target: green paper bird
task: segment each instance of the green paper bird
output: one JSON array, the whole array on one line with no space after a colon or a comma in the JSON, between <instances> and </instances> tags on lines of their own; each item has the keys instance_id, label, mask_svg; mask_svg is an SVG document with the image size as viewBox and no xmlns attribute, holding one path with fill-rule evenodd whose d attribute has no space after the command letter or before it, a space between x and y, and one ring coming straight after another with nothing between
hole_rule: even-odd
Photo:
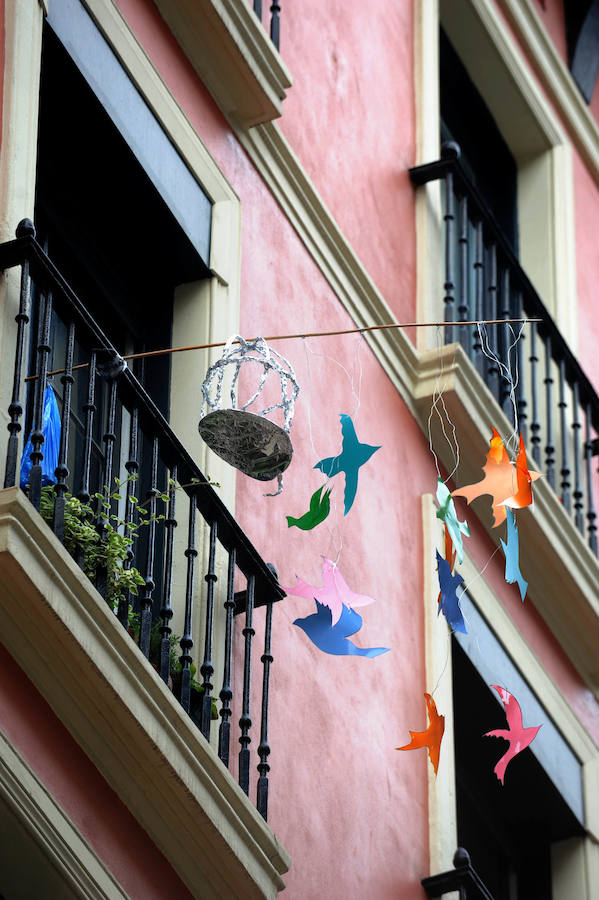
<instances>
[{"instance_id":1,"label":"green paper bird","mask_svg":"<svg viewBox=\"0 0 599 900\"><path fill-rule=\"evenodd\" d=\"M296 526L303 530L311 530L327 518L330 511L330 501L329 496L331 492L331 487L320 496L325 486L323 485L311 497L309 511L299 518L294 518L291 516L286 516L288 523L288 527Z\"/></svg>"},{"instance_id":2,"label":"green paper bird","mask_svg":"<svg viewBox=\"0 0 599 900\"><path fill-rule=\"evenodd\" d=\"M441 508L436 513L436 517L445 523L449 532L454 547L457 552L458 560L462 564L464 554L462 536L470 537L470 529L466 522L459 522L453 500L448 489L441 479L438 480L436 496Z\"/></svg>"}]
</instances>

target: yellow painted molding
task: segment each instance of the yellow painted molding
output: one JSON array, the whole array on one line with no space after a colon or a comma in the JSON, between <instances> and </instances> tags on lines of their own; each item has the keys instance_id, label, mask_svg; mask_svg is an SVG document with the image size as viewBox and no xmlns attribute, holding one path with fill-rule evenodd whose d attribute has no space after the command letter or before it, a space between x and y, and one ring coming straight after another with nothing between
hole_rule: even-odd
<instances>
[{"instance_id":1,"label":"yellow painted molding","mask_svg":"<svg viewBox=\"0 0 599 900\"><path fill-rule=\"evenodd\" d=\"M556 637L573 664L592 690L599 696L599 597L596 590L599 580L599 563L545 479L539 479L535 484L535 504L518 522L522 544L528 547L526 559L522 561L523 575L529 582L529 597ZM441 390L448 414L459 435L460 463L455 479L460 485L479 481L493 426L506 436L514 430L461 347L453 344L421 355L420 379L414 392L421 425L425 430L434 390ZM449 446L438 426L437 417L433 417L433 447L449 471L454 464ZM477 515L495 542L498 534L491 527L490 513L486 515L485 506L477 501L471 508L471 515Z\"/></svg>"},{"instance_id":2,"label":"yellow painted molding","mask_svg":"<svg viewBox=\"0 0 599 900\"><path fill-rule=\"evenodd\" d=\"M542 21L531 0L498 0L499 4L530 57L531 62L547 91L563 117L563 122L595 181L599 184L599 126L593 117L572 76L556 49Z\"/></svg>"},{"instance_id":3,"label":"yellow painted molding","mask_svg":"<svg viewBox=\"0 0 599 900\"><path fill-rule=\"evenodd\" d=\"M129 637L106 604L17 487L0 491L0 601L5 645L94 764L195 896L222 898L273 898L284 886L281 876L289 867L289 856L210 746Z\"/></svg>"},{"instance_id":4,"label":"yellow painted molding","mask_svg":"<svg viewBox=\"0 0 599 900\"><path fill-rule=\"evenodd\" d=\"M243 129L271 120L281 115L286 91L292 84L292 78L281 57L249 4L243 0L153 0L196 71L225 115Z\"/></svg>"},{"instance_id":5,"label":"yellow painted molding","mask_svg":"<svg viewBox=\"0 0 599 900\"><path fill-rule=\"evenodd\" d=\"M23 859L12 860L2 857L3 889L12 896L11 885L17 890L31 887L30 874L47 897L51 889L66 890L74 897L84 897L93 900L115 900L128 896L28 764L12 746L4 735L0 732L0 801L9 811L25 834L25 840L30 840L38 846L45 861L41 871L33 873L23 872Z\"/></svg>"}]
</instances>

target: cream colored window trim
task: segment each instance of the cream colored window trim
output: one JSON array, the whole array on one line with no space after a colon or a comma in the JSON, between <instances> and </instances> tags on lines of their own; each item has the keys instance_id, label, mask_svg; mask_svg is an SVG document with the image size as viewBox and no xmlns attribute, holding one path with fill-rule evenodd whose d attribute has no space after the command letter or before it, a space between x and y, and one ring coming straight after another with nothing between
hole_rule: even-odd
<instances>
[{"instance_id":1,"label":"cream colored window trim","mask_svg":"<svg viewBox=\"0 0 599 900\"><path fill-rule=\"evenodd\" d=\"M223 764L89 582L17 487L0 491L0 601L4 643L71 734L195 896L254 898L260 896L272 898L285 886L280 875L289 868L289 856Z\"/></svg>"},{"instance_id":2,"label":"cream colored window trim","mask_svg":"<svg viewBox=\"0 0 599 900\"><path fill-rule=\"evenodd\" d=\"M291 76L281 57L249 4L243 0L155 0L156 5L193 66L223 112L243 129L271 120L282 114L282 103L292 82Z\"/></svg>"},{"instance_id":3,"label":"cream colored window trim","mask_svg":"<svg viewBox=\"0 0 599 900\"><path fill-rule=\"evenodd\" d=\"M557 51L532 0L498 0L517 36L523 44L552 100L559 110L573 141L585 161L594 180L599 184L599 126L593 117L570 72Z\"/></svg>"},{"instance_id":4,"label":"cream colored window trim","mask_svg":"<svg viewBox=\"0 0 599 900\"><path fill-rule=\"evenodd\" d=\"M128 896L28 764L11 745L4 735L0 733L0 798L24 830L28 839L32 840L47 858L48 871L45 877L42 871L33 873L40 884L45 883L46 890L58 880L63 883L70 896L92 898L99 900L111 900ZM15 888L22 888L28 884L27 874L22 871L22 859L14 859L16 870L12 870L11 860L3 859L3 890L12 896L10 885L14 878Z\"/></svg>"},{"instance_id":5,"label":"cream colored window trim","mask_svg":"<svg viewBox=\"0 0 599 900\"><path fill-rule=\"evenodd\" d=\"M522 265L569 343L576 350L577 337L575 243L571 153L567 137L492 0L415 0L416 26L415 30L417 163L432 161L429 153L438 147L439 118L438 88L429 74L433 65L438 73L438 29L435 23L435 12L493 116L518 164L519 234ZM431 318L434 303L438 312L442 294L442 279L434 287L434 279L439 276L439 264L430 265L430 251L440 244L438 194L428 187L426 200L417 199L416 218L419 262L429 260L430 274L418 272L418 309L421 316ZM434 335L420 335L420 348L431 347Z\"/></svg>"},{"instance_id":6,"label":"cream colored window trim","mask_svg":"<svg viewBox=\"0 0 599 900\"><path fill-rule=\"evenodd\" d=\"M599 598L596 593L599 582L599 563L548 483L544 477L535 482L535 505L518 521L522 545L527 547L526 559L522 560L523 573L529 584L529 598L545 621L582 677L599 698ZM415 393L421 426L425 429L434 391L441 389L449 417L456 427L461 451L460 464L456 477L462 485L480 480L482 464L488 449L492 425L504 434L511 434L512 427L460 346L453 344L420 356L421 379ZM449 447L433 418L433 446L441 461L450 471L454 463ZM483 506L477 500L470 508L470 514L478 516L495 543L498 537Z\"/></svg>"},{"instance_id":7,"label":"cream colored window trim","mask_svg":"<svg viewBox=\"0 0 599 900\"><path fill-rule=\"evenodd\" d=\"M569 900L574 896L583 900L592 900L599 889L599 868L597 855L599 834L599 812L596 801L599 777L599 749L563 695L485 580L465 549L464 563L458 567L468 587L469 596L495 635L515 662L532 690L537 696L581 763L587 837L575 846L552 845L555 900ZM431 493L422 497L424 572L424 605L426 652L425 658L427 691L436 687L435 697L439 713L447 715L438 776L445 780L434 789L429 789L429 815L430 875L452 868L452 858L456 848L455 765L453 746L452 667L449 631L443 619L437 616L438 584L435 571L435 549L440 549L442 538L441 524L435 515L436 507ZM567 893L568 873L584 886L582 893L574 892ZM446 794L453 788L451 800Z\"/></svg>"}]
</instances>

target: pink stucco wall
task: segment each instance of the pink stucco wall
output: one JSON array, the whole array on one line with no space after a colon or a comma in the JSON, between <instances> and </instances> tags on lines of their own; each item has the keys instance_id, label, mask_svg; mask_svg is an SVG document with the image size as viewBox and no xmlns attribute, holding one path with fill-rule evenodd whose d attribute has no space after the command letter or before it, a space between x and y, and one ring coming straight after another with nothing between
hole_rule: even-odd
<instances>
[{"instance_id":1,"label":"pink stucco wall","mask_svg":"<svg viewBox=\"0 0 599 900\"><path fill-rule=\"evenodd\" d=\"M375 596L378 602L362 610L365 625L355 641L363 646L389 646L392 651L374 660L330 657L318 652L291 623L311 611L309 602L289 597L275 609L270 737L272 752L270 824L293 856L292 870L286 878L289 896L298 900L346 900L368 896L381 900L416 900L424 895L418 883L427 870L427 761L425 753L398 754L394 748L408 740L407 730L424 727L424 659L421 495L435 490L436 474L427 441L361 337L278 343L295 367L303 390L292 433L296 457L282 497L264 501L262 485L239 478L237 517L262 554L277 566L282 583L292 583L296 573L309 582L319 582L321 554L337 558L352 589ZM308 1L286 3L282 51L295 78L280 127L397 317L412 317L415 303L415 249L413 193L406 172L414 157L412 3L386 3L384 15L373 15L370 4ZM240 197L242 205L242 333L276 333L351 326L351 322L179 49L150 0L118 0L118 5L187 116ZM356 504L343 518L341 484L335 484L331 519L313 533L287 529L285 515L305 512L310 495L323 481L312 465L322 457L336 454L340 445L339 413L353 413L359 439L383 447L362 470ZM533 599L522 606L515 588L504 583L501 559L497 553L484 574L594 737L599 740L599 717L596 704L535 611ZM581 288L581 321L591 320L592 289L599 273L584 193L588 188L584 167L577 158L575 170L577 237L589 253L578 253ZM469 548L482 569L496 546L475 526ZM593 358L590 337L581 349L589 363ZM262 613L256 615L259 644Z\"/></svg>"},{"instance_id":2,"label":"pink stucco wall","mask_svg":"<svg viewBox=\"0 0 599 900\"><path fill-rule=\"evenodd\" d=\"M25 760L127 893L133 900L166 900L177 897L192 900L192 896L165 859L119 798L109 786L4 647L0 644L0 730Z\"/></svg>"}]
</instances>

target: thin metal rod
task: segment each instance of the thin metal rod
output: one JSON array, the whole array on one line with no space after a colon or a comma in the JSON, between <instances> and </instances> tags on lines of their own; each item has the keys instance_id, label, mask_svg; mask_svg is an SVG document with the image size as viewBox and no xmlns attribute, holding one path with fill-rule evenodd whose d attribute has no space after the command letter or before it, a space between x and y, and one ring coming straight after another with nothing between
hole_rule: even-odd
<instances>
[{"instance_id":1,"label":"thin metal rod","mask_svg":"<svg viewBox=\"0 0 599 900\"><path fill-rule=\"evenodd\" d=\"M263 340L270 342L277 340L288 340L362 333L389 329L419 327L471 326L481 324L489 325L498 324L538 323L543 322L542 318L516 318L511 320L500 319L436 322L426 322L392 323L330 331L264 336ZM227 341L160 349L125 355L121 358L127 360L144 358L196 350L211 349L226 346ZM47 372L48 376L63 373L63 369ZM35 380L37 376L33 375L23 379L27 382ZM74 367L74 370L84 368L88 365L84 363ZM247 342L251 343L256 338L252 338ZM239 343L237 340L231 343Z\"/></svg>"}]
</instances>

